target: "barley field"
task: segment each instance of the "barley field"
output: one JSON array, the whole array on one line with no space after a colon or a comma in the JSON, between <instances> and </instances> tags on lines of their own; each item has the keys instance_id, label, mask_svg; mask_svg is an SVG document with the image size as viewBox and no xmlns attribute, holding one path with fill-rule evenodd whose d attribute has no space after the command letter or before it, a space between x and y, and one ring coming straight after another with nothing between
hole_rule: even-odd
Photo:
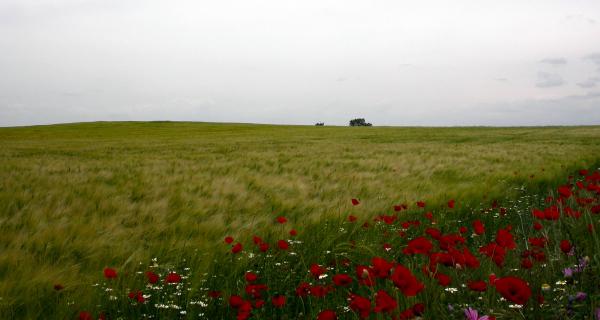
<instances>
[{"instance_id":1,"label":"barley field","mask_svg":"<svg viewBox=\"0 0 600 320\"><path fill-rule=\"evenodd\" d=\"M0 129L0 318L69 318L80 305L93 304L94 296L89 287L98 280L98 270L111 266L123 270L132 270L157 258L177 264L184 260L197 279L214 267L212 256L222 249L223 237L233 234L239 239L249 240L255 234L277 235L287 232L272 223L280 215L294 222L296 227L307 229L331 219L345 218L349 212L364 220L388 212L395 205L425 200L429 208L445 208L448 199L456 199L458 208L469 208L488 201L518 197L520 188L543 191L553 186L567 174L581 168L597 167L600 162L600 127L442 128L377 127L365 128L163 122L99 122ZM56 283L64 286L59 299L53 287ZM357 199L362 204L357 209L348 199Z\"/></svg>"}]
</instances>

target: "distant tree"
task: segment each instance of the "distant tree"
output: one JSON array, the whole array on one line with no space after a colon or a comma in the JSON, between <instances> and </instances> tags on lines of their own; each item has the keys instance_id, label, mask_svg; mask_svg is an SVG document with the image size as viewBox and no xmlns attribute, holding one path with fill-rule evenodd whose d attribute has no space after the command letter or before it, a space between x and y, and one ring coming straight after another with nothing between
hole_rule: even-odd
<instances>
[{"instance_id":1,"label":"distant tree","mask_svg":"<svg viewBox=\"0 0 600 320\"><path fill-rule=\"evenodd\" d=\"M371 123L367 123L364 118L358 118L350 120L349 126L372 126L372 124Z\"/></svg>"},{"instance_id":2,"label":"distant tree","mask_svg":"<svg viewBox=\"0 0 600 320\"><path fill-rule=\"evenodd\" d=\"M322 122L318 122L314 125L317 126L324 126L324 123Z\"/></svg>"}]
</instances>

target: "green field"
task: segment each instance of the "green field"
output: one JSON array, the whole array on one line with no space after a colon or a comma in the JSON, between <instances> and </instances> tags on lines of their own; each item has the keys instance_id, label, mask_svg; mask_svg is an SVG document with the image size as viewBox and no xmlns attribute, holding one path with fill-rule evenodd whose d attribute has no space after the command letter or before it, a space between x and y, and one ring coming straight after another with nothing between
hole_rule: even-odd
<instances>
[{"instance_id":1,"label":"green field","mask_svg":"<svg viewBox=\"0 0 600 320\"><path fill-rule=\"evenodd\" d=\"M62 283L68 295L83 299L105 265L127 269L156 257L166 261L193 260L192 268L200 275L208 266L207 258L228 233L250 237L256 232L274 232L272 221L276 216L283 215L302 224L309 224L320 219L345 215L352 206L349 199L358 198L363 203L358 214L369 217L388 212L393 205L425 199L430 207L443 206L448 199L455 198L461 207L515 194L516 187L545 188L576 169L597 165L600 160L600 127L494 128L414 128L380 127L365 128L159 122L107 122L12 128L0 128L0 313L36 318L43 315L53 303L52 285Z\"/></svg>"}]
</instances>

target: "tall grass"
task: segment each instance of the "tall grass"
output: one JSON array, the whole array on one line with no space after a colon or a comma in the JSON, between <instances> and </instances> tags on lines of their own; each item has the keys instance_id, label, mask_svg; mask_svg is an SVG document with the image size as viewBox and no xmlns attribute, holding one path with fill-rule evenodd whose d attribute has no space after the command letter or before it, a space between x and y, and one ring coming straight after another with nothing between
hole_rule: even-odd
<instances>
[{"instance_id":1,"label":"tall grass","mask_svg":"<svg viewBox=\"0 0 600 320\"><path fill-rule=\"evenodd\" d=\"M197 277L210 267L210 257L221 248L217 245L226 234L234 233L248 238L254 233L277 235L271 221L281 213L307 229L324 218L344 217L352 208L347 199L358 198L369 205L354 214L364 218L387 212L392 205L424 199L433 207L441 207L448 198L461 199L464 206L494 199L518 196L517 185L537 189L554 184L564 172L594 164L600 153L600 127L520 128L355 128L152 122L148 123L93 123L0 129L0 313L17 317L40 318L69 310L53 310L52 286L56 283L65 285L64 298L79 304L93 303L88 285L96 280L98 271L109 265L126 271L155 257L177 264L184 259Z\"/></svg>"}]
</instances>

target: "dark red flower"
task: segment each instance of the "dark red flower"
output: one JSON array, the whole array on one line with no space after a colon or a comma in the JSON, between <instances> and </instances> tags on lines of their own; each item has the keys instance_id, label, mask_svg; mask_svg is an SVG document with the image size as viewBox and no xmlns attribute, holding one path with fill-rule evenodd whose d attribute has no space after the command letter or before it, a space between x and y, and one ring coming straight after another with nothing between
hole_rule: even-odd
<instances>
[{"instance_id":1,"label":"dark red flower","mask_svg":"<svg viewBox=\"0 0 600 320\"><path fill-rule=\"evenodd\" d=\"M281 216L280 216L276 218L276 221L281 224L285 224L287 221L287 219L285 217Z\"/></svg>"},{"instance_id":2,"label":"dark red flower","mask_svg":"<svg viewBox=\"0 0 600 320\"><path fill-rule=\"evenodd\" d=\"M257 280L258 279L258 275L256 273L252 272L246 272L245 276L245 280L249 282L253 282Z\"/></svg>"},{"instance_id":3,"label":"dark red flower","mask_svg":"<svg viewBox=\"0 0 600 320\"><path fill-rule=\"evenodd\" d=\"M394 265L393 263L389 262L384 259L380 257L373 257L372 260L372 269L371 267L372 272L376 277L381 278L385 278L389 277L391 269L395 266Z\"/></svg>"},{"instance_id":4,"label":"dark red flower","mask_svg":"<svg viewBox=\"0 0 600 320\"><path fill-rule=\"evenodd\" d=\"M90 312L85 311L81 311L78 316L79 320L93 320L93 318Z\"/></svg>"},{"instance_id":5,"label":"dark red flower","mask_svg":"<svg viewBox=\"0 0 600 320\"><path fill-rule=\"evenodd\" d=\"M244 301L243 298L237 295L231 295L229 299L229 303L230 307L234 308L238 308L243 305Z\"/></svg>"},{"instance_id":6,"label":"dark red flower","mask_svg":"<svg viewBox=\"0 0 600 320\"><path fill-rule=\"evenodd\" d=\"M296 295L302 297L303 297L307 296L310 292L310 284L306 282L303 282L299 284L299 285L296 289Z\"/></svg>"},{"instance_id":7,"label":"dark red flower","mask_svg":"<svg viewBox=\"0 0 600 320\"><path fill-rule=\"evenodd\" d=\"M297 231L295 229L291 229L289 232L289 233L291 236L295 236L297 235Z\"/></svg>"},{"instance_id":8,"label":"dark red flower","mask_svg":"<svg viewBox=\"0 0 600 320\"><path fill-rule=\"evenodd\" d=\"M312 264L310 267L310 272L314 278L319 278L322 274L326 273L327 270L323 267L317 264Z\"/></svg>"},{"instance_id":9,"label":"dark red flower","mask_svg":"<svg viewBox=\"0 0 600 320\"><path fill-rule=\"evenodd\" d=\"M485 227L483 223L479 220L475 220L472 225L474 230L475 234L480 235L484 234L485 232Z\"/></svg>"},{"instance_id":10,"label":"dark red flower","mask_svg":"<svg viewBox=\"0 0 600 320\"><path fill-rule=\"evenodd\" d=\"M453 209L455 206L455 201L456 200L453 199L449 200L447 204L449 208Z\"/></svg>"},{"instance_id":11,"label":"dark red flower","mask_svg":"<svg viewBox=\"0 0 600 320\"><path fill-rule=\"evenodd\" d=\"M247 284L245 288L245 292L249 295L256 299L261 298L262 294L262 291L264 291L268 290L268 287L264 284Z\"/></svg>"},{"instance_id":12,"label":"dark red flower","mask_svg":"<svg viewBox=\"0 0 600 320\"><path fill-rule=\"evenodd\" d=\"M468 228L464 226L461 226L459 229L459 233L463 234L468 232Z\"/></svg>"},{"instance_id":13,"label":"dark red flower","mask_svg":"<svg viewBox=\"0 0 600 320\"><path fill-rule=\"evenodd\" d=\"M523 258L521 262L521 267L524 269L531 269L533 266L533 262L528 258Z\"/></svg>"},{"instance_id":14,"label":"dark red flower","mask_svg":"<svg viewBox=\"0 0 600 320\"><path fill-rule=\"evenodd\" d=\"M353 281L351 277L349 275L345 274L337 274L333 276L333 281L335 285L340 286L346 286L352 283Z\"/></svg>"},{"instance_id":15,"label":"dark red flower","mask_svg":"<svg viewBox=\"0 0 600 320\"><path fill-rule=\"evenodd\" d=\"M530 298L532 293L530 288L528 284L523 280L519 278L511 276L500 278L495 281L495 285L496 289L503 297L509 301L517 304L524 305Z\"/></svg>"},{"instance_id":16,"label":"dark red flower","mask_svg":"<svg viewBox=\"0 0 600 320\"><path fill-rule=\"evenodd\" d=\"M570 252L572 248L572 244L567 240L561 240L560 244L560 248L563 253L565 253L565 254Z\"/></svg>"},{"instance_id":17,"label":"dark red flower","mask_svg":"<svg viewBox=\"0 0 600 320\"><path fill-rule=\"evenodd\" d=\"M566 198L572 197L570 196L572 195L571 186L569 185L558 186L558 193L559 193L561 197Z\"/></svg>"},{"instance_id":18,"label":"dark red flower","mask_svg":"<svg viewBox=\"0 0 600 320\"><path fill-rule=\"evenodd\" d=\"M112 279L117 278L117 272L115 269L107 267L103 270L104 276L104 277L108 279Z\"/></svg>"},{"instance_id":19,"label":"dark red flower","mask_svg":"<svg viewBox=\"0 0 600 320\"><path fill-rule=\"evenodd\" d=\"M433 249L433 245L427 238L423 237L418 237L408 242L408 246L402 251L406 254L422 254L427 255Z\"/></svg>"},{"instance_id":20,"label":"dark red flower","mask_svg":"<svg viewBox=\"0 0 600 320\"><path fill-rule=\"evenodd\" d=\"M530 237L528 240L528 241L531 245L535 247L544 248L547 242L547 239L543 237Z\"/></svg>"},{"instance_id":21,"label":"dark red flower","mask_svg":"<svg viewBox=\"0 0 600 320\"><path fill-rule=\"evenodd\" d=\"M279 249L283 250L287 250L289 247L289 243L287 241L283 240L278 240L277 244L279 248Z\"/></svg>"},{"instance_id":22,"label":"dark red flower","mask_svg":"<svg viewBox=\"0 0 600 320\"><path fill-rule=\"evenodd\" d=\"M355 206L360 204L359 200L358 200L354 198L350 201L353 203L351 204Z\"/></svg>"},{"instance_id":23,"label":"dark red flower","mask_svg":"<svg viewBox=\"0 0 600 320\"><path fill-rule=\"evenodd\" d=\"M449 276L444 274L438 273L435 275L435 279L438 280L438 284L441 286L446 287L451 284L452 280L453 279Z\"/></svg>"},{"instance_id":24,"label":"dark red flower","mask_svg":"<svg viewBox=\"0 0 600 320\"><path fill-rule=\"evenodd\" d=\"M317 316L317 320L337 320L337 316L335 312L332 310L327 309L320 312Z\"/></svg>"},{"instance_id":25,"label":"dark red flower","mask_svg":"<svg viewBox=\"0 0 600 320\"><path fill-rule=\"evenodd\" d=\"M181 276L174 272L170 272L165 278L165 282L168 283L177 283L181 282L182 279Z\"/></svg>"},{"instance_id":26,"label":"dark red flower","mask_svg":"<svg viewBox=\"0 0 600 320\"><path fill-rule=\"evenodd\" d=\"M351 222L355 222L357 219L357 217L353 215L349 215L348 217L348 221Z\"/></svg>"},{"instance_id":27,"label":"dark red flower","mask_svg":"<svg viewBox=\"0 0 600 320\"><path fill-rule=\"evenodd\" d=\"M286 303L286 297L283 295L278 295L273 297L272 298L272 303L274 307L278 308L282 308Z\"/></svg>"},{"instance_id":28,"label":"dark red flower","mask_svg":"<svg viewBox=\"0 0 600 320\"><path fill-rule=\"evenodd\" d=\"M231 244L234 240L234 238L230 236L226 236L228 237L225 237L224 241L226 242L224 243Z\"/></svg>"},{"instance_id":29,"label":"dark red flower","mask_svg":"<svg viewBox=\"0 0 600 320\"><path fill-rule=\"evenodd\" d=\"M242 251L243 247L241 243L238 243L232 247L231 252L234 254L236 254Z\"/></svg>"},{"instance_id":30,"label":"dark red flower","mask_svg":"<svg viewBox=\"0 0 600 320\"><path fill-rule=\"evenodd\" d=\"M214 298L212 299L216 299L220 297L221 296L221 292L220 291L212 290L208 292L209 297Z\"/></svg>"},{"instance_id":31,"label":"dark red flower","mask_svg":"<svg viewBox=\"0 0 600 320\"><path fill-rule=\"evenodd\" d=\"M419 208L424 208L426 205L426 203L422 201L417 201L416 204Z\"/></svg>"},{"instance_id":32,"label":"dark red flower","mask_svg":"<svg viewBox=\"0 0 600 320\"><path fill-rule=\"evenodd\" d=\"M64 289L64 286L60 284L55 284L53 287L55 291L60 291Z\"/></svg>"},{"instance_id":33,"label":"dark red flower","mask_svg":"<svg viewBox=\"0 0 600 320\"><path fill-rule=\"evenodd\" d=\"M468 281L468 283L467 284L470 290L480 292L486 291L487 287L487 286L486 282L479 280L475 281Z\"/></svg>"},{"instance_id":34,"label":"dark red flower","mask_svg":"<svg viewBox=\"0 0 600 320\"><path fill-rule=\"evenodd\" d=\"M536 221L534 224L534 229L538 231L542 229L543 229L543 225Z\"/></svg>"},{"instance_id":35,"label":"dark red flower","mask_svg":"<svg viewBox=\"0 0 600 320\"><path fill-rule=\"evenodd\" d=\"M374 312L377 313L385 312L386 313L390 313L396 309L397 307L397 303L395 299L390 296L387 292L383 290L379 290L375 295L375 305Z\"/></svg>"},{"instance_id":36,"label":"dark red flower","mask_svg":"<svg viewBox=\"0 0 600 320\"><path fill-rule=\"evenodd\" d=\"M503 229L499 229L496 235L496 243L500 246L506 249L514 249L516 248L516 244L514 240L513 235L510 233L511 227L509 226Z\"/></svg>"},{"instance_id":37,"label":"dark red flower","mask_svg":"<svg viewBox=\"0 0 600 320\"><path fill-rule=\"evenodd\" d=\"M359 314L361 318L368 318L370 314L371 310L371 301L368 299L355 294L350 294L350 306L349 304L350 309Z\"/></svg>"},{"instance_id":38,"label":"dark red flower","mask_svg":"<svg viewBox=\"0 0 600 320\"><path fill-rule=\"evenodd\" d=\"M266 252L269 248L269 244L264 242L263 242L259 244L259 250L262 252Z\"/></svg>"},{"instance_id":39,"label":"dark red flower","mask_svg":"<svg viewBox=\"0 0 600 320\"><path fill-rule=\"evenodd\" d=\"M403 266L399 264L394 268L391 278L395 286L400 289L405 296L414 296L424 289L424 285L412 274L410 270Z\"/></svg>"},{"instance_id":40,"label":"dark red flower","mask_svg":"<svg viewBox=\"0 0 600 320\"><path fill-rule=\"evenodd\" d=\"M259 237L257 236L253 236L253 240L254 244L258 245L264 241Z\"/></svg>"},{"instance_id":41,"label":"dark red flower","mask_svg":"<svg viewBox=\"0 0 600 320\"><path fill-rule=\"evenodd\" d=\"M145 274L148 281L148 283L152 284L156 284L159 280L159 275L151 271L147 271Z\"/></svg>"}]
</instances>

